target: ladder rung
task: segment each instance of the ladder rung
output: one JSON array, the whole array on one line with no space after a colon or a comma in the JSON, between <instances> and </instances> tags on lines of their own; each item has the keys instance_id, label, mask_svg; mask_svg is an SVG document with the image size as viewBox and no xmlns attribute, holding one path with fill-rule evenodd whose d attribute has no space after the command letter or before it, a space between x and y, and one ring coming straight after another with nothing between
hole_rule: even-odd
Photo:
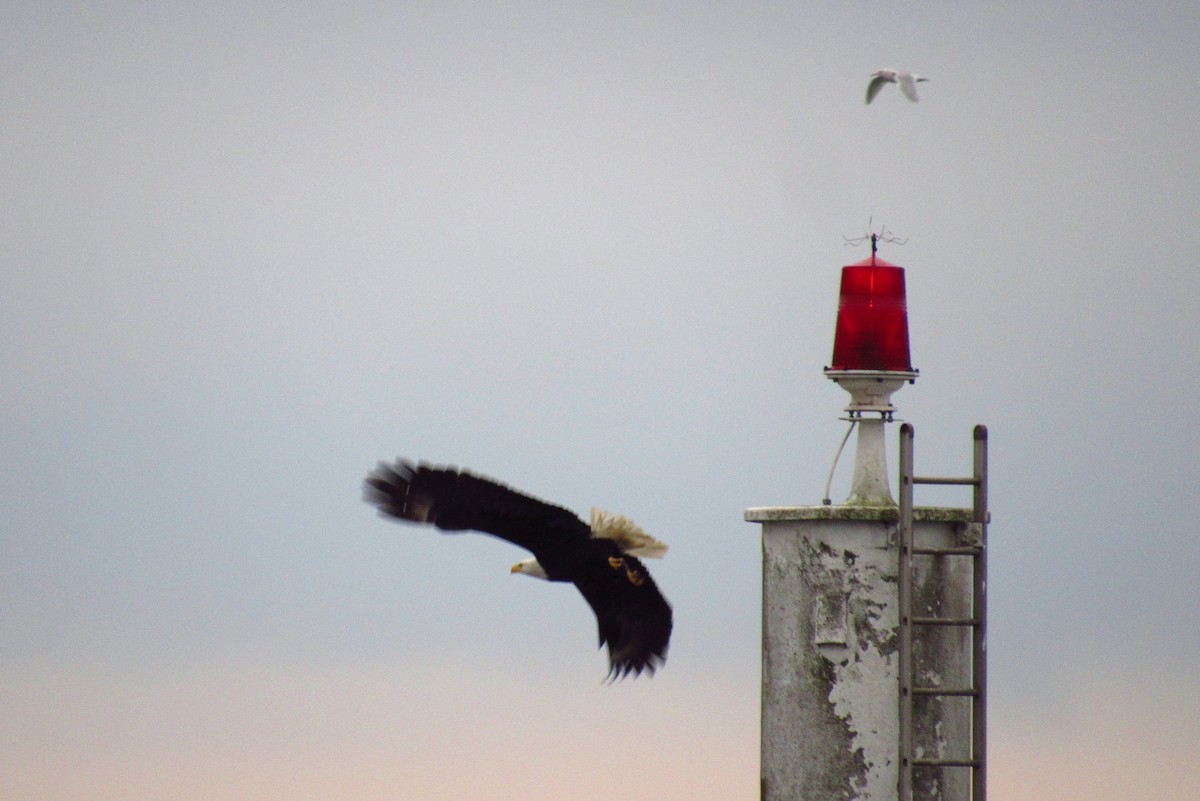
<instances>
[{"instance_id":1,"label":"ladder rung","mask_svg":"<svg viewBox=\"0 0 1200 801\"><path fill-rule=\"evenodd\" d=\"M913 687L910 692L915 696L975 696L979 694L975 689L969 688L952 688L930 687Z\"/></svg>"},{"instance_id":2,"label":"ladder rung","mask_svg":"<svg viewBox=\"0 0 1200 801\"><path fill-rule=\"evenodd\" d=\"M975 485L979 483L979 479L972 477L943 477L921 476L913 476L911 480L915 484L940 485Z\"/></svg>"},{"instance_id":3,"label":"ladder rung","mask_svg":"<svg viewBox=\"0 0 1200 801\"><path fill-rule=\"evenodd\" d=\"M970 759L948 759L926 758L914 758L911 763L915 766L965 767L975 767L979 765L978 760Z\"/></svg>"},{"instance_id":4,"label":"ladder rung","mask_svg":"<svg viewBox=\"0 0 1200 801\"><path fill-rule=\"evenodd\" d=\"M977 556L982 553L982 548L978 546L959 546L957 547L913 547L911 552L915 555L964 555Z\"/></svg>"},{"instance_id":5,"label":"ladder rung","mask_svg":"<svg viewBox=\"0 0 1200 801\"><path fill-rule=\"evenodd\" d=\"M944 626L978 626L981 622L976 618L950 618L928 617L915 617L910 620L913 625Z\"/></svg>"}]
</instances>

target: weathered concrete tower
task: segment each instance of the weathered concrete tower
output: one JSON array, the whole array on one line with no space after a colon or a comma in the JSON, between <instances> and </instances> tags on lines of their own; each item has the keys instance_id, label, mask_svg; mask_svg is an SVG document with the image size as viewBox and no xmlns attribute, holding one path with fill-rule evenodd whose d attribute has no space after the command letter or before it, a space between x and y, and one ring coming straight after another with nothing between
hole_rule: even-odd
<instances>
[{"instance_id":1,"label":"weathered concrete tower","mask_svg":"<svg viewBox=\"0 0 1200 801\"><path fill-rule=\"evenodd\" d=\"M986 496L977 441L976 476L969 479L914 479L911 467L912 428L905 425L908 465L900 464L901 505L893 501L887 476L884 427L892 418L891 394L918 376L909 359L904 270L873 257L844 268L832 366L824 372L850 393L849 420L859 431L851 493L845 504L758 507L745 510L745 520L763 524L762 795L763 801L909 801L916 798L983 801L983 566ZM912 483L969 483L977 489L973 509L911 507Z\"/></svg>"}]
</instances>

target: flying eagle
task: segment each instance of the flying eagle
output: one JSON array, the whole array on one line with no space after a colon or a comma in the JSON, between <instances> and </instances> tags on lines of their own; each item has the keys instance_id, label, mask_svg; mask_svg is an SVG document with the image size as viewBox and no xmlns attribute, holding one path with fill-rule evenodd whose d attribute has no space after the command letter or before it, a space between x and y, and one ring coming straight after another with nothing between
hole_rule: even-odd
<instances>
[{"instance_id":1,"label":"flying eagle","mask_svg":"<svg viewBox=\"0 0 1200 801\"><path fill-rule=\"evenodd\" d=\"M672 627L672 610L637 557L662 557L668 548L623 517L592 509L590 526L568 510L525 495L495 481L455 469L397 460L394 465L381 464L365 478L365 500L377 506L380 514L395 519L431 524L445 531L475 530L493 535L529 550L535 557L515 564L510 571L553 581L574 583L597 617L600 646L608 646L611 680L646 670L651 674L665 660Z\"/></svg>"}]
</instances>

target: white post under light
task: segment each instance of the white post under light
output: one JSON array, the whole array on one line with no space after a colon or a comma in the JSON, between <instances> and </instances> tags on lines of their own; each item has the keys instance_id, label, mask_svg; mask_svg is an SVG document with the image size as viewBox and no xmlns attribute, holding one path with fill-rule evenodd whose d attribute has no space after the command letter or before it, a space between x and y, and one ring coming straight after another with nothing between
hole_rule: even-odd
<instances>
[{"instance_id":1,"label":"white post under light","mask_svg":"<svg viewBox=\"0 0 1200 801\"><path fill-rule=\"evenodd\" d=\"M891 422L895 409L890 400L892 394L917 377L917 371L827 370L825 374L851 395L851 402L845 408L850 420L858 429L854 470L847 505L882 506L894 506L895 502L891 494L886 460L885 423Z\"/></svg>"}]
</instances>

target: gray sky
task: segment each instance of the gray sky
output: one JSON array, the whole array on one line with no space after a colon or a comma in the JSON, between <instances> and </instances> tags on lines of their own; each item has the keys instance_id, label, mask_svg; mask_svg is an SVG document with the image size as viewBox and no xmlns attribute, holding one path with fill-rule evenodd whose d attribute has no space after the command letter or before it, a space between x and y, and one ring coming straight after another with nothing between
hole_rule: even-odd
<instances>
[{"instance_id":1,"label":"gray sky","mask_svg":"<svg viewBox=\"0 0 1200 801\"><path fill-rule=\"evenodd\" d=\"M741 519L746 506L819 503L846 396L827 380L840 267L868 255L842 241L883 225L908 241L880 254L907 269L913 359L922 376L893 399L916 429L920 472L967 471L972 424L986 422L992 434L991 664L992 784L1002 795L1100 799L1179 798L1198 782L1200 688L1200 550L1190 509L1197 504L1200 276L1189 255L1200 208L1195 4L923 4L534 4L356 3L216 6L9 4L0 14L0 442L0 767L11 799L460 798L750 798L758 793L760 530ZM521 551L483 536L445 537L380 521L360 499L360 480L376 461L401 455L467 466L584 513L594 504L627 514L673 547L653 572L677 611L669 664L655 678L604 688L591 613L575 592L508 575ZM916 105L890 87L869 107L862 103L869 72L888 65L930 76ZM924 503L966 503L930 489Z\"/></svg>"}]
</instances>

